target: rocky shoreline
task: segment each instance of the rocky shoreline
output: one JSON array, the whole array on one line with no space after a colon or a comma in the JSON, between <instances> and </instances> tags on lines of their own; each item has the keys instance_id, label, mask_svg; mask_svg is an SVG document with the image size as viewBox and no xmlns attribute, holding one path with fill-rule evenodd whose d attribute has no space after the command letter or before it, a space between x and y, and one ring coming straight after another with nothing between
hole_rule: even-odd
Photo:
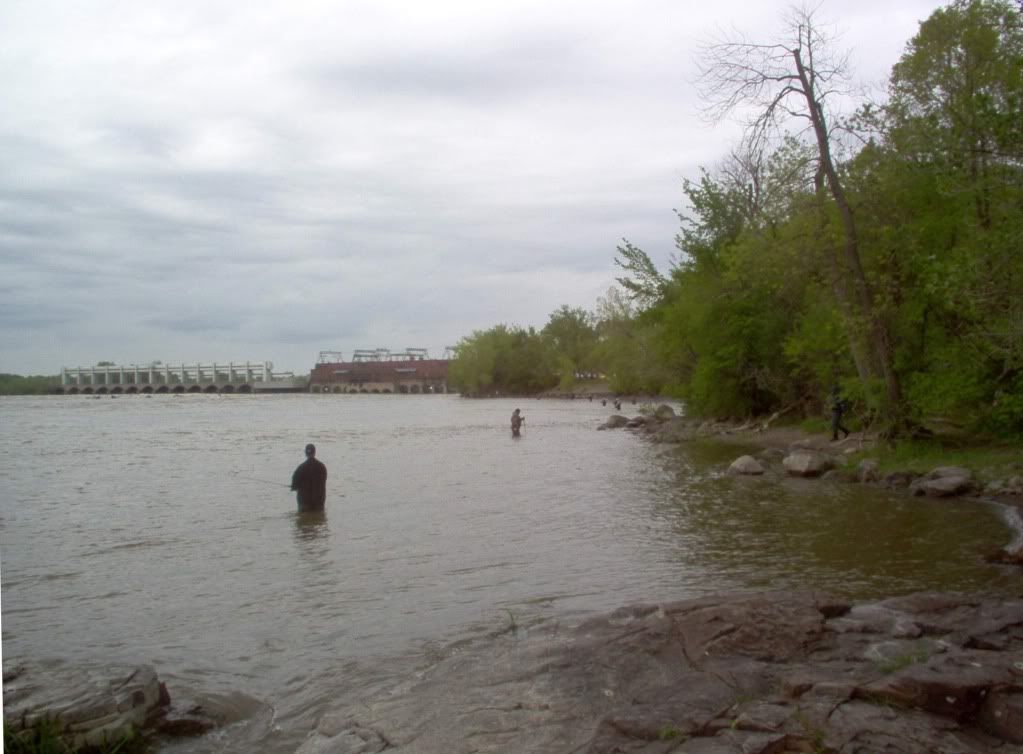
<instances>
[{"instance_id":1,"label":"rocky shoreline","mask_svg":"<svg viewBox=\"0 0 1023 754\"><path fill-rule=\"evenodd\" d=\"M632 417L615 414L596 429L600 430L624 428L636 431L654 443L680 443L696 440L712 440L760 447L758 454L738 456L729 469L729 473L757 476L771 473L851 483L877 484L890 489L906 489L913 495L939 497L980 495L1002 502L1023 506L1023 473L981 482L971 469L958 466L938 466L925 473L917 473L906 470L880 474L878 460L869 458L862 460L853 469L848 462L848 456L874 446L876 439L859 433L837 442L829 442L826 437L814 437L793 428L772 429L761 423L749 422L742 425L712 420L698 420L677 416L670 406L662 404L652 411Z\"/></svg>"},{"instance_id":2,"label":"rocky shoreline","mask_svg":"<svg viewBox=\"0 0 1023 754\"><path fill-rule=\"evenodd\" d=\"M946 754L1023 751L1023 601L970 596L922 593L857 605L810 593L758 593L629 606L566 628L555 622L511 630L496 638L451 648L445 658L400 686L370 698L349 701L324 718L296 754L435 754L506 753L780 754L784 752Z\"/></svg>"},{"instance_id":3,"label":"rocky shoreline","mask_svg":"<svg viewBox=\"0 0 1023 754\"><path fill-rule=\"evenodd\" d=\"M979 595L919 593L870 602L850 602L811 592L763 592L702 597L682 601L632 605L570 625L552 619L529 626L510 625L487 636L450 645L427 666L409 670L406 681L365 696L339 679L336 709L322 717L295 754L521 754L624 754L766 754L803 753L978 754L985 752L1023 753L1023 600ZM71 731L91 720L100 722L78 744L104 742L167 718L168 695L150 668L109 668L87 672L31 666L5 675L5 726L26 725L45 714Z\"/></svg>"}]
</instances>

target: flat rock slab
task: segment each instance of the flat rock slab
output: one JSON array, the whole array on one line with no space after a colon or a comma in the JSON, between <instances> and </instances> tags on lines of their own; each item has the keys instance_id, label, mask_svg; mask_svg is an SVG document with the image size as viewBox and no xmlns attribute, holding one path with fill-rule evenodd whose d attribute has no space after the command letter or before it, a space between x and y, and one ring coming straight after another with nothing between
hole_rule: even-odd
<instances>
[{"instance_id":1,"label":"flat rock slab","mask_svg":"<svg viewBox=\"0 0 1023 754\"><path fill-rule=\"evenodd\" d=\"M55 663L18 663L4 668L4 726L16 731L32 727L43 718L57 723L74 747L100 746L106 743L115 743L141 730L170 700L151 666L119 666L71 667Z\"/></svg>"},{"instance_id":2,"label":"flat rock slab","mask_svg":"<svg viewBox=\"0 0 1023 754\"><path fill-rule=\"evenodd\" d=\"M710 597L670 603L634 605L569 626L550 622L452 646L434 664L410 674L406 682L368 697L340 698L298 751L302 754L520 752L763 754L810 751L968 754L993 751L1023 754L1023 601L928 593L857 605L810 593L771 593Z\"/></svg>"}]
</instances>

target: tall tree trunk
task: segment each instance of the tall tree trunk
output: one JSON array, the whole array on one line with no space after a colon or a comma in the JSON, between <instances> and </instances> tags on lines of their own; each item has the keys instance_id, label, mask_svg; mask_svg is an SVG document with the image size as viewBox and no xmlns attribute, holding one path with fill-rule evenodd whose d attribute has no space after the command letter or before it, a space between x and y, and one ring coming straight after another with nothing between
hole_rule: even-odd
<instances>
[{"instance_id":1,"label":"tall tree trunk","mask_svg":"<svg viewBox=\"0 0 1023 754\"><path fill-rule=\"evenodd\" d=\"M868 325L868 335L876 361L884 379L890 412L895 412L894 418L898 419L901 406L901 386L894 368L893 350L887 325L877 310L872 291L863 269L858 248L858 236L852 210L831 156L829 137L822 107L815 97L815 90L798 48L792 51L797 72L807 104L809 116L815 133L820 161L820 168L826 177L829 190L839 210L844 232L844 250L845 262L852 279L853 296L858 305L861 315Z\"/></svg>"},{"instance_id":2,"label":"tall tree trunk","mask_svg":"<svg viewBox=\"0 0 1023 754\"><path fill-rule=\"evenodd\" d=\"M818 231L821 243L826 246L824 253L830 270L832 289L847 326L847 334L850 350L858 376L865 384L877 374L877 369L871 356L862 339L860 330L856 325L856 313L852 304L844 271L835 246L824 241L827 220L824 205L824 177L822 171L818 168L814 180L820 221Z\"/></svg>"}]
</instances>

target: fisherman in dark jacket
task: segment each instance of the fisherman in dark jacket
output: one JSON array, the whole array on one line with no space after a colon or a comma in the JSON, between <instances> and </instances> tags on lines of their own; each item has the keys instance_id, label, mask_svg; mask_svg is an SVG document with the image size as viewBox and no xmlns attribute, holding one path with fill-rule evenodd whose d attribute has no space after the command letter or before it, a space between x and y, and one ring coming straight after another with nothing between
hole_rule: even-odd
<instances>
[{"instance_id":1,"label":"fisherman in dark jacket","mask_svg":"<svg viewBox=\"0 0 1023 754\"><path fill-rule=\"evenodd\" d=\"M836 384L832 389L829 399L832 417L832 441L838 441L838 431L843 431L845 437L849 437L850 431L841 424L842 416L848 409L848 403L841 397L839 388Z\"/></svg>"},{"instance_id":2,"label":"fisherman in dark jacket","mask_svg":"<svg viewBox=\"0 0 1023 754\"><path fill-rule=\"evenodd\" d=\"M511 430L513 436L520 436L520 429L525 420L520 413L520 409L516 408L513 412L511 419Z\"/></svg>"},{"instance_id":3,"label":"fisherman in dark jacket","mask_svg":"<svg viewBox=\"0 0 1023 754\"><path fill-rule=\"evenodd\" d=\"M327 472L325 465L315 458L316 449L314 445L310 443L305 446L306 461L299 465L293 474L290 489L297 492L297 503L299 512L323 511L325 506L325 500Z\"/></svg>"}]
</instances>

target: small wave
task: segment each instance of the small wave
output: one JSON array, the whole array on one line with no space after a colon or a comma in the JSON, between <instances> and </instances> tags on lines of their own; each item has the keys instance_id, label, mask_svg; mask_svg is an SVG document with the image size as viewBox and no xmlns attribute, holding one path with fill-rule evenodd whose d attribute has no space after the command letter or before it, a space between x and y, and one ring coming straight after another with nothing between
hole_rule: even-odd
<instances>
[{"instance_id":1,"label":"small wave","mask_svg":"<svg viewBox=\"0 0 1023 754\"><path fill-rule=\"evenodd\" d=\"M454 575L471 574L486 570L509 567L524 566L528 566L530 563L523 561L518 562L508 561L463 568L453 569L446 572L446 575Z\"/></svg>"},{"instance_id":2,"label":"small wave","mask_svg":"<svg viewBox=\"0 0 1023 754\"><path fill-rule=\"evenodd\" d=\"M58 580L74 578L82 574L81 570L75 572L57 573L44 575L39 578L43 581L56 581Z\"/></svg>"},{"instance_id":3,"label":"small wave","mask_svg":"<svg viewBox=\"0 0 1023 754\"><path fill-rule=\"evenodd\" d=\"M84 557L91 557L109 554L115 552L126 550L137 550L181 543L182 540L178 538L154 538L152 539L142 540L122 543L103 548L95 549L91 549L81 555Z\"/></svg>"}]
</instances>

